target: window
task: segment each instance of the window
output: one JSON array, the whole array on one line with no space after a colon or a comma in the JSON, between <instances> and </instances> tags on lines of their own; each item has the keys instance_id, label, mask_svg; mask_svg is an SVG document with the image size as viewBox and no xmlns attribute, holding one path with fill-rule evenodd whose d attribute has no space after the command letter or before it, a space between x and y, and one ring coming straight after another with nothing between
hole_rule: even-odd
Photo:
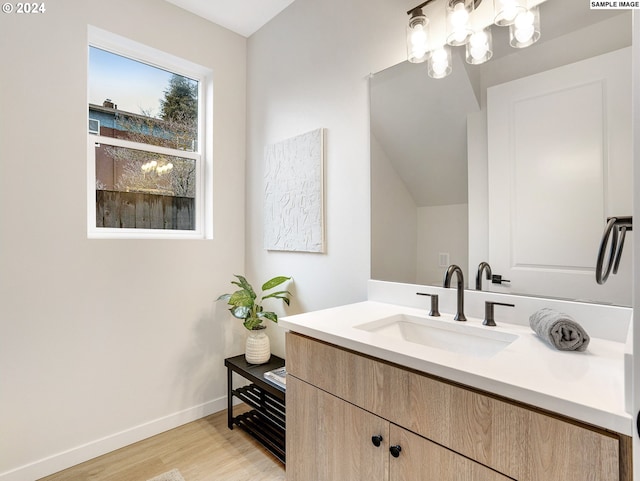
<instances>
[{"instance_id":1,"label":"window","mask_svg":"<svg viewBox=\"0 0 640 481\"><path fill-rule=\"evenodd\" d=\"M210 131L204 124L212 115L207 100L212 89L210 71L186 61L93 27L89 31L88 106L88 236L94 238L106 237L147 238L211 238L211 225L206 220L211 218L211 166L210 149L204 149L209 142L203 133Z\"/></svg>"}]
</instances>

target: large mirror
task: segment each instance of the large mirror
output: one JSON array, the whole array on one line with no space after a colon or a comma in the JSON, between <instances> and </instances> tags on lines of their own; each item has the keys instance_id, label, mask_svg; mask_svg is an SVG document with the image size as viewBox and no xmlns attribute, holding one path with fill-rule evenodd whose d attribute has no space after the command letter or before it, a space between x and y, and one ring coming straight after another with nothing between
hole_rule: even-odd
<instances>
[{"instance_id":1,"label":"large mirror","mask_svg":"<svg viewBox=\"0 0 640 481\"><path fill-rule=\"evenodd\" d=\"M447 266L455 263L463 269L467 288L474 289L479 262L488 261L496 275L519 280L498 284L483 279L483 290L575 299L621 305L631 305L631 240L628 236L618 272L604 286L596 285L594 271L600 241L608 216L631 214L631 150L631 12L618 10L591 10L585 0L548 0L540 5L542 37L536 44L522 50L509 47L508 28L493 26L494 58L481 65L467 65L462 47L453 47L453 71L446 79L428 79L426 64L401 63L371 76L371 209L372 239L371 278L386 281L440 285ZM612 70L614 77L595 80L591 76ZM571 86L547 86L557 78ZM626 164L619 169L614 162Z\"/></svg>"}]
</instances>

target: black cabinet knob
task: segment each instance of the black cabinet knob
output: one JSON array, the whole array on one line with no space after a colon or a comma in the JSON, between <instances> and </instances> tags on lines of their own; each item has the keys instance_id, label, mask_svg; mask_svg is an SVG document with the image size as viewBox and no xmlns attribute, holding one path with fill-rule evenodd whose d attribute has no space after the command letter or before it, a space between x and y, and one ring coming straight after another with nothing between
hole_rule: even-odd
<instances>
[{"instance_id":1,"label":"black cabinet knob","mask_svg":"<svg viewBox=\"0 0 640 481\"><path fill-rule=\"evenodd\" d=\"M371 439L374 446L378 447L380 446L383 439L384 438L380 435L373 435Z\"/></svg>"},{"instance_id":2,"label":"black cabinet knob","mask_svg":"<svg viewBox=\"0 0 640 481\"><path fill-rule=\"evenodd\" d=\"M401 446L397 445L396 445L389 447L390 452L393 457L399 457L401 450Z\"/></svg>"}]
</instances>

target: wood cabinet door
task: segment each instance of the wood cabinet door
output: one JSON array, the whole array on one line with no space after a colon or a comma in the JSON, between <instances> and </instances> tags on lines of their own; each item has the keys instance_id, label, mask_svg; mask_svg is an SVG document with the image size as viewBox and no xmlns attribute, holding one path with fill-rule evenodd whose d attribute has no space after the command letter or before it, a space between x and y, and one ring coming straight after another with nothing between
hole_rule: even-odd
<instances>
[{"instance_id":1,"label":"wood cabinet door","mask_svg":"<svg viewBox=\"0 0 640 481\"><path fill-rule=\"evenodd\" d=\"M376 416L292 376L287 377L287 437L286 442L287 462L286 467L287 481L388 481L389 445L389 423ZM372 436L382 436L381 446L375 446L372 440Z\"/></svg>"},{"instance_id":2,"label":"wood cabinet door","mask_svg":"<svg viewBox=\"0 0 640 481\"><path fill-rule=\"evenodd\" d=\"M390 425L390 446L400 446L401 450L397 458L391 457L390 462L390 481L513 481L513 479L505 476L489 468L395 425Z\"/></svg>"},{"instance_id":3,"label":"wood cabinet door","mask_svg":"<svg viewBox=\"0 0 640 481\"><path fill-rule=\"evenodd\" d=\"M426 375L408 370L290 332L287 336L287 365L289 373L364 409L396 425L407 429L508 476L523 481L628 481L631 438L617 435L531 409L505 399L487 395ZM291 400L287 393L288 426Z\"/></svg>"}]
</instances>

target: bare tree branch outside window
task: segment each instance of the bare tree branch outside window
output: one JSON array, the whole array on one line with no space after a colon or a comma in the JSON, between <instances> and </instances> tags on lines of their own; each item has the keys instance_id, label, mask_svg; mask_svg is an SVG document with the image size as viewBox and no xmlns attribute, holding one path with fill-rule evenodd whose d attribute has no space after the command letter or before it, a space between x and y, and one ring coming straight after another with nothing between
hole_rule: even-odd
<instances>
[{"instance_id":1,"label":"bare tree branch outside window","mask_svg":"<svg viewBox=\"0 0 640 481\"><path fill-rule=\"evenodd\" d=\"M174 74L164 92L164 98L160 102L161 107L160 118L155 118L149 110L141 109L141 115L119 111L115 113L115 126L113 136L141 143L161 146L184 151L195 151L197 147L197 93L197 82L182 76ZM113 189L125 192L143 192L174 196L195 198L195 160L173 156L167 156L151 152L120 147L104 146L104 160L113 162ZM97 186L106 187L106 183L100 181Z\"/></svg>"}]
</instances>

